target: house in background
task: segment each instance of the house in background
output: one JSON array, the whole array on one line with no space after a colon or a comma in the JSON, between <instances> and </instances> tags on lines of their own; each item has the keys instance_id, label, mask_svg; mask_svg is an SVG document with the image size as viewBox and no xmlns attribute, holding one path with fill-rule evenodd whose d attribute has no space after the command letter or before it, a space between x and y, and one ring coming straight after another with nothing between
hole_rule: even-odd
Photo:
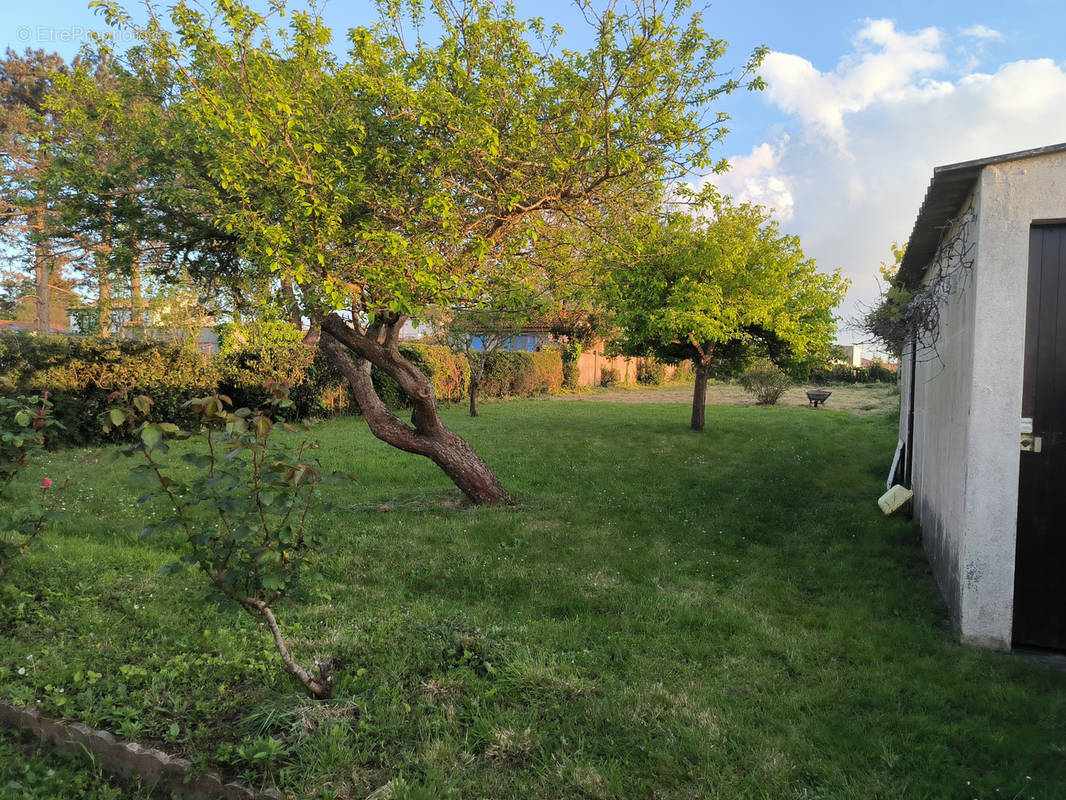
<instances>
[{"instance_id":1,"label":"house in background","mask_svg":"<svg viewBox=\"0 0 1066 800\"><path fill-rule=\"evenodd\" d=\"M843 347L844 353L844 363L848 366L857 368L863 366L862 349L860 345L849 345Z\"/></svg>"},{"instance_id":2,"label":"house in background","mask_svg":"<svg viewBox=\"0 0 1066 800\"><path fill-rule=\"evenodd\" d=\"M925 298L924 335L914 337L902 360L902 402L900 426L903 478L915 492L914 507L939 586L966 642L1001 649L1020 647L1066 649L1066 143L936 168L901 263L899 276Z\"/></svg>"}]
</instances>

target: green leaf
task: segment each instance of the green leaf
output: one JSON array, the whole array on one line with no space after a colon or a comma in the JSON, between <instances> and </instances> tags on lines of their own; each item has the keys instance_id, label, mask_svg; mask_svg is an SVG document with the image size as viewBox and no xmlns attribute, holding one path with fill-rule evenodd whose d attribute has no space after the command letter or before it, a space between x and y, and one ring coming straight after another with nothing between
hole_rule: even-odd
<instances>
[{"instance_id":1,"label":"green leaf","mask_svg":"<svg viewBox=\"0 0 1066 800\"><path fill-rule=\"evenodd\" d=\"M140 437L145 446L149 451L154 449L163 441L163 433L159 425L155 424L144 425L141 431Z\"/></svg>"},{"instance_id":2,"label":"green leaf","mask_svg":"<svg viewBox=\"0 0 1066 800\"><path fill-rule=\"evenodd\" d=\"M114 427L122 425L125 421L125 414L120 408L111 408L108 413L110 421Z\"/></svg>"}]
</instances>

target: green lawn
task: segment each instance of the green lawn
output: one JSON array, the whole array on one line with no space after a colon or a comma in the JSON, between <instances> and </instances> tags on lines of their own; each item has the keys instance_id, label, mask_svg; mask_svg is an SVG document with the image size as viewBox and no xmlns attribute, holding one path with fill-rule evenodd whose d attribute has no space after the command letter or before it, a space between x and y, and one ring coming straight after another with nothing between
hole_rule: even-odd
<instances>
[{"instance_id":1,"label":"green lawn","mask_svg":"<svg viewBox=\"0 0 1066 800\"><path fill-rule=\"evenodd\" d=\"M444 415L492 464L519 501L514 509L469 508L434 465L374 441L357 417L317 426L324 467L355 473L354 487L326 490L338 507L322 520L338 551L303 598L278 610L303 662L330 653L339 677L334 701L312 703L283 671L264 628L206 602L198 574L158 577L156 570L180 552L177 539L136 540L146 518L163 509L136 505L137 490L124 487L126 463L83 451L54 454L19 478L24 492L51 476L69 517L47 533L48 549L17 560L0 588L0 696L163 747L260 785L276 784L295 797L363 798L392 780L391 798L1066 798L1066 673L957 645L912 524L882 517L876 505L896 440L894 416L801 409L709 407L704 434L687 431L687 406L528 401L486 404L475 421L458 409Z\"/></svg>"}]
</instances>

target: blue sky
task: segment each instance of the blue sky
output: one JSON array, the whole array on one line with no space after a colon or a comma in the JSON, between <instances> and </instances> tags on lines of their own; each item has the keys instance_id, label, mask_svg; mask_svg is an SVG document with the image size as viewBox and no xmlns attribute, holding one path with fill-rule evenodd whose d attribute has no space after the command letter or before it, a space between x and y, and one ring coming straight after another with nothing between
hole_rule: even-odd
<instances>
[{"instance_id":1,"label":"blue sky","mask_svg":"<svg viewBox=\"0 0 1066 800\"><path fill-rule=\"evenodd\" d=\"M825 270L840 268L854 283L844 307L840 341L850 343L858 337L845 323L877 298L877 264L890 256L889 243L907 239L934 166L1066 141L1066 4L1058 0L1019 0L1009 3L974 0L896 0L892 2L770 2L729 0L709 4L704 13L706 29L731 44L722 67L741 66L753 48L764 43L772 51L761 70L770 87L764 93L736 95L726 100L730 133L719 152L734 164L728 175L706 177L734 196L775 207L783 228L800 236L806 252ZM72 58L90 28L102 26L83 0L46 0L34 4L4 0L0 42L13 48L42 47ZM330 0L323 13L339 39L345 28L372 20L373 2ZM568 2L516 0L521 16L540 16L574 31L581 27L580 18Z\"/></svg>"}]
</instances>

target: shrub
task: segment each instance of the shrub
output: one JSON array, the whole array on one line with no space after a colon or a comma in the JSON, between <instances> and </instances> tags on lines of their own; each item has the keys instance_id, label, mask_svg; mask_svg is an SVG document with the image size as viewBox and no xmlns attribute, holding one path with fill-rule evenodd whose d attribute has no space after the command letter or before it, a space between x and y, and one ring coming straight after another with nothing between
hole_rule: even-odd
<instances>
[{"instance_id":1,"label":"shrub","mask_svg":"<svg viewBox=\"0 0 1066 800\"><path fill-rule=\"evenodd\" d=\"M755 396L757 405L772 405L776 403L788 388L790 384L788 376L784 371L769 363L756 365L745 371L741 377L740 382L744 389Z\"/></svg>"},{"instance_id":2,"label":"shrub","mask_svg":"<svg viewBox=\"0 0 1066 800\"><path fill-rule=\"evenodd\" d=\"M45 478L41 485L41 501L17 504L4 510L0 517L0 575L4 574L14 559L27 551L40 545L40 536L51 514L45 507L46 494L52 483L51 478Z\"/></svg>"},{"instance_id":3,"label":"shrub","mask_svg":"<svg viewBox=\"0 0 1066 800\"><path fill-rule=\"evenodd\" d=\"M659 386L664 382L666 373L666 368L664 364L652 357L638 359L637 363L636 378L638 383L644 385Z\"/></svg>"},{"instance_id":4,"label":"shrub","mask_svg":"<svg viewBox=\"0 0 1066 800\"><path fill-rule=\"evenodd\" d=\"M849 384L864 383L895 383L897 379L897 374L880 363L874 363L867 367L854 367L838 364L829 369L824 368L812 370L810 377L812 383L820 385L831 383L845 383Z\"/></svg>"},{"instance_id":5,"label":"shrub","mask_svg":"<svg viewBox=\"0 0 1066 800\"><path fill-rule=\"evenodd\" d=\"M571 389L578 387L580 376L580 359L582 348L578 341L571 339L563 343L560 352L562 363L562 386Z\"/></svg>"},{"instance_id":6,"label":"shrub","mask_svg":"<svg viewBox=\"0 0 1066 800\"><path fill-rule=\"evenodd\" d=\"M240 325L229 323L216 326L219 339L219 353L213 360L219 376L218 391L231 398L235 406L255 408L269 401L262 387L269 382L287 384L292 406L278 411L283 419L296 420L331 415L351 408L353 403L346 380L317 347L304 344L302 332L290 323L278 321L263 321Z\"/></svg>"},{"instance_id":7,"label":"shrub","mask_svg":"<svg viewBox=\"0 0 1066 800\"><path fill-rule=\"evenodd\" d=\"M0 498L5 494L11 483L30 458L43 450L46 437L56 426L52 414L52 406L46 394L41 396L7 398L0 396ZM0 515L0 574L4 573L13 560L37 544L49 515L44 506L46 494L52 483L51 478L45 478L41 485L40 502L5 504Z\"/></svg>"},{"instance_id":8,"label":"shrub","mask_svg":"<svg viewBox=\"0 0 1066 800\"><path fill-rule=\"evenodd\" d=\"M524 352L498 351L489 355L486 362L485 374L480 390L484 396L499 397L524 397L556 392L563 386L563 362L559 351L552 350L534 353Z\"/></svg>"},{"instance_id":9,"label":"shrub","mask_svg":"<svg viewBox=\"0 0 1066 800\"><path fill-rule=\"evenodd\" d=\"M109 407L108 396L116 390L131 388L140 393L151 394L157 399L152 411L153 422L173 418L189 399L216 390L218 377L214 366L198 351L152 340L125 340L90 337L30 336L23 334L2 334L0 338L0 378L16 392L41 394L47 391L54 406L54 416L62 428L54 440L78 445L119 440L123 434L116 432L105 438L94 420Z\"/></svg>"},{"instance_id":10,"label":"shrub","mask_svg":"<svg viewBox=\"0 0 1066 800\"><path fill-rule=\"evenodd\" d=\"M613 386L619 383L621 378L619 371L616 368L608 367L601 368L600 385L603 387L608 387Z\"/></svg>"},{"instance_id":11,"label":"shrub","mask_svg":"<svg viewBox=\"0 0 1066 800\"><path fill-rule=\"evenodd\" d=\"M306 439L273 437L276 422L267 412L243 408L231 412L227 399L216 394L191 400L186 407L194 413L197 433L186 432L173 422L153 423L146 419L153 400L141 394L133 398L129 405L111 407L101 420L106 433L118 425L132 429L136 441L122 452L127 456L140 455L140 463L131 469L134 476L144 476L158 484L158 495L168 500L175 513L159 525L145 527L140 538L148 537L159 527L176 529L184 533L189 554L163 571L177 571L186 563L195 563L221 597L232 602L268 627L285 667L315 698L331 697L333 681L328 660L319 665L317 675L295 663L271 607L295 589L316 554L322 553L326 537L308 526L309 512L316 506L315 493L324 478L314 452L318 447ZM203 441L200 449L183 449L184 470L168 459L168 440L186 440L192 437ZM291 405L283 384L268 383L264 388L273 411ZM334 474L339 482L348 481L348 475ZM292 425L284 426L293 434L299 430Z\"/></svg>"},{"instance_id":12,"label":"shrub","mask_svg":"<svg viewBox=\"0 0 1066 800\"><path fill-rule=\"evenodd\" d=\"M43 450L46 437L55 427L53 416L53 406L46 392L41 396L0 397L0 498L4 495L12 480L27 463L27 459Z\"/></svg>"}]
</instances>

